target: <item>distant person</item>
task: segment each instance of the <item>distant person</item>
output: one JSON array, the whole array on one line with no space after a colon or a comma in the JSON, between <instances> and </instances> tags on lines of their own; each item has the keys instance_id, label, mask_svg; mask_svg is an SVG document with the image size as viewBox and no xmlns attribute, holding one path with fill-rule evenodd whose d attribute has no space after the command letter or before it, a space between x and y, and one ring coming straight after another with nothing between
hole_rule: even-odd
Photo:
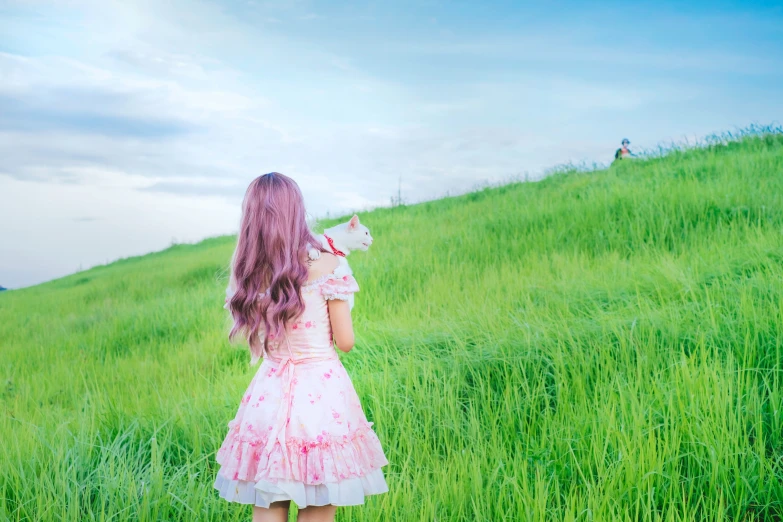
<instances>
[{"instance_id":1,"label":"distant person","mask_svg":"<svg viewBox=\"0 0 783 522\"><path fill-rule=\"evenodd\" d=\"M629 150L630 141L626 138L621 141L621 148L617 149L615 156L615 161L623 159L636 156Z\"/></svg>"},{"instance_id":2,"label":"distant person","mask_svg":"<svg viewBox=\"0 0 783 522\"><path fill-rule=\"evenodd\" d=\"M364 504L365 497L389 491L381 468L388 463L379 441L365 415L348 374L338 358L335 347L347 353L355 346L349 297L360 289L351 275L338 274L339 258L321 245L308 228L303 197L295 181L281 174L271 173L256 178L247 189L225 305L234 320L229 338L239 335L248 341L253 363L263 356L263 361L242 398L235 419L229 423L229 432L216 456L220 466L214 486L227 501L253 505L253 522L286 522L291 500L299 507L298 520L333 522L337 506ZM308 251L313 244L321 248L320 258L310 261Z\"/></svg>"}]
</instances>

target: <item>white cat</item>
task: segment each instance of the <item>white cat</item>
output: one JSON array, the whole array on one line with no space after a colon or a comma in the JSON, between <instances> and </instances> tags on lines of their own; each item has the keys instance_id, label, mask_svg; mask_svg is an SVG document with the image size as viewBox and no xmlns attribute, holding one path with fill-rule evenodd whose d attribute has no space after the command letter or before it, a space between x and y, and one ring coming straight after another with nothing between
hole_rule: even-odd
<instances>
[{"instance_id":1,"label":"white cat","mask_svg":"<svg viewBox=\"0 0 783 522\"><path fill-rule=\"evenodd\" d=\"M316 236L325 250L338 256L339 264L334 273L340 276L353 274L346 257L352 250L367 251L372 244L373 239L368 228L360 223L358 216L354 215L349 221L324 230L323 234ZM308 251L309 259L314 260L319 259L321 252L316 248L312 248ZM353 308L354 300L351 294L349 301L350 307Z\"/></svg>"}]
</instances>

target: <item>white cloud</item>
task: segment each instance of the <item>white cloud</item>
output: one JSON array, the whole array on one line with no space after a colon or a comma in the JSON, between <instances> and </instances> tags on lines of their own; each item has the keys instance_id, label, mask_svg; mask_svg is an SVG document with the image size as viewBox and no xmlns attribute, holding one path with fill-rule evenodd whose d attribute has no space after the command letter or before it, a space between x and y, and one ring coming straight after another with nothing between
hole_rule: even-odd
<instances>
[{"instance_id":1,"label":"white cloud","mask_svg":"<svg viewBox=\"0 0 783 522\"><path fill-rule=\"evenodd\" d=\"M139 180L129 180L120 175L101 173L101 184L57 184L15 180L0 175L0 191L3 195L3 203L0 207L0 220L3 224L3 240L0 244L0 285L11 287L23 286L131 255L136 255L167 247L172 241L183 242L195 241L204 237L233 232L238 221L238 205L210 197L183 197L172 194L154 194L136 191Z\"/></svg>"}]
</instances>

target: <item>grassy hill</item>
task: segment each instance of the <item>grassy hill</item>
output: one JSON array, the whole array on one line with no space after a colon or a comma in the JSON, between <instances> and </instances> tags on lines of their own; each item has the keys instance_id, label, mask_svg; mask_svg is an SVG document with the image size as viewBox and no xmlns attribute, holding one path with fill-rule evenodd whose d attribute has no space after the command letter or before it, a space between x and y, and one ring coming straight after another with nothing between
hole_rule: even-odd
<instances>
[{"instance_id":1,"label":"grassy hill","mask_svg":"<svg viewBox=\"0 0 783 522\"><path fill-rule=\"evenodd\" d=\"M377 239L369 253L350 256L361 287L354 312L358 348L342 358L392 463L386 468L391 493L337 513L344 521L459 520L779 520L783 515L783 202L783 136L767 135L620 165L604 172L559 174L538 183L515 184L408 207L378 210L361 215ZM215 453L252 373L246 348L227 344L223 291L234 238L224 237L110 264L39 286L0 294L0 520L249 520L250 509L224 503L212 489Z\"/></svg>"}]
</instances>

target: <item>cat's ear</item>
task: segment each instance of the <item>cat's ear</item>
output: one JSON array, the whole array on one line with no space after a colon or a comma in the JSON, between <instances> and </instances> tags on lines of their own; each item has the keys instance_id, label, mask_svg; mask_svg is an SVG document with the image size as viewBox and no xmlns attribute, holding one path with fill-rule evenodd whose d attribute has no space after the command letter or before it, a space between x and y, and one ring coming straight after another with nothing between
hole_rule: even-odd
<instances>
[{"instance_id":1,"label":"cat's ear","mask_svg":"<svg viewBox=\"0 0 783 522\"><path fill-rule=\"evenodd\" d=\"M355 214L350 220L348 224L348 230L352 230L356 229L359 225L359 217Z\"/></svg>"}]
</instances>

